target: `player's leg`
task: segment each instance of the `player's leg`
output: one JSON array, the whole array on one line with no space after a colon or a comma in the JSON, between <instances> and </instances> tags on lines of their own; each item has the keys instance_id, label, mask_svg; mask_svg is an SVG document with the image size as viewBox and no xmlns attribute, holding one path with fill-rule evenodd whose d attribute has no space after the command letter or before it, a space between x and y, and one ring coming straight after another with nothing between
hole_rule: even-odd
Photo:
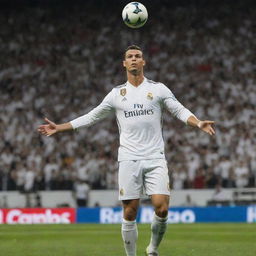
<instances>
[{"instance_id":1,"label":"player's leg","mask_svg":"<svg viewBox=\"0 0 256 256\"><path fill-rule=\"evenodd\" d=\"M169 201L170 192L168 171L165 159L154 159L156 160L147 161L146 165L148 169L145 172L145 179L144 181L145 185L146 193L151 196L151 201L155 211L154 213L153 220L151 226L151 238L150 243L146 250L147 255L154 256L158 256L158 248L161 241L165 233L167 226L168 215Z\"/></svg>"},{"instance_id":2,"label":"player's leg","mask_svg":"<svg viewBox=\"0 0 256 256\"><path fill-rule=\"evenodd\" d=\"M136 221L137 212L139 204L139 199L134 199L132 200L126 200L122 201L123 205L123 211L122 232L122 236L126 253L127 256L136 256L136 244L138 237L138 233Z\"/></svg>"},{"instance_id":3,"label":"player's leg","mask_svg":"<svg viewBox=\"0 0 256 256\"><path fill-rule=\"evenodd\" d=\"M122 236L126 253L127 256L136 256L136 243L138 236L136 221L137 212L139 204L139 199L142 192L142 174L140 170L140 161L124 161L119 163L119 200L121 200L123 205L123 211L122 232Z\"/></svg>"},{"instance_id":4,"label":"player's leg","mask_svg":"<svg viewBox=\"0 0 256 256\"><path fill-rule=\"evenodd\" d=\"M136 220L138 207L139 207L139 199L133 199L131 200L124 200L122 201L123 207L123 218L128 221L132 221Z\"/></svg>"},{"instance_id":5,"label":"player's leg","mask_svg":"<svg viewBox=\"0 0 256 256\"><path fill-rule=\"evenodd\" d=\"M166 231L167 227L168 216L169 200L169 196L167 195L152 195L151 197L152 205L154 206L154 210L155 210L151 226L151 237L149 246L147 247L147 251L148 255L157 256L158 254L158 248Z\"/></svg>"}]
</instances>

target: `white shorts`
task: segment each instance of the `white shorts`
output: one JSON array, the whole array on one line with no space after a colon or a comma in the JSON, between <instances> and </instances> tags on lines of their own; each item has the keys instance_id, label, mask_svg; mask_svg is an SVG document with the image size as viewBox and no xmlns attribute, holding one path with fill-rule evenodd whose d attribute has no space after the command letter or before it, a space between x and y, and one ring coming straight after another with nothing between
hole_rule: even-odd
<instances>
[{"instance_id":1,"label":"white shorts","mask_svg":"<svg viewBox=\"0 0 256 256\"><path fill-rule=\"evenodd\" d=\"M124 200L137 199L141 198L144 194L149 195L157 194L170 195L170 191L168 171L167 165L165 159L152 159L148 160L139 160L123 161L119 162L119 200Z\"/></svg>"}]
</instances>

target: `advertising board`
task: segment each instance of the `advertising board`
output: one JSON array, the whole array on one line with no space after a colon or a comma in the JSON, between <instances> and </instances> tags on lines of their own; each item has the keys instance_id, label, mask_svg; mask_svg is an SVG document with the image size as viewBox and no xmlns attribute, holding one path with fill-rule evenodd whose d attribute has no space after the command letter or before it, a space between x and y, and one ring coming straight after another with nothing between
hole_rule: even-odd
<instances>
[{"instance_id":1,"label":"advertising board","mask_svg":"<svg viewBox=\"0 0 256 256\"><path fill-rule=\"evenodd\" d=\"M238 206L230 207L226 206L218 207L212 206L210 207L174 207L169 209L168 219L168 223L187 223L210 222L244 222L251 223L256 222L256 206ZM79 208L77 211L77 223L103 223L101 224L122 223L122 209L119 207L104 207L100 208ZM154 211L152 207L141 207L139 210L137 220L138 223L150 223L153 217Z\"/></svg>"},{"instance_id":2,"label":"advertising board","mask_svg":"<svg viewBox=\"0 0 256 256\"><path fill-rule=\"evenodd\" d=\"M75 223L76 219L76 210L73 208L16 208L12 209L0 209L0 224L66 224Z\"/></svg>"}]
</instances>

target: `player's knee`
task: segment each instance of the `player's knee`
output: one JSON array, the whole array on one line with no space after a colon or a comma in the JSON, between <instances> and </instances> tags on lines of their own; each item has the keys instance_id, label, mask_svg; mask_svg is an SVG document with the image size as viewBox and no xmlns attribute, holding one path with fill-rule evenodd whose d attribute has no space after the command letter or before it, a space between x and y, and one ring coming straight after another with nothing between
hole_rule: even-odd
<instances>
[{"instance_id":1,"label":"player's knee","mask_svg":"<svg viewBox=\"0 0 256 256\"><path fill-rule=\"evenodd\" d=\"M136 219L137 211L137 209L133 207L128 207L124 209L124 219L130 221L132 221Z\"/></svg>"},{"instance_id":2,"label":"player's knee","mask_svg":"<svg viewBox=\"0 0 256 256\"><path fill-rule=\"evenodd\" d=\"M155 209L155 212L157 216L163 218L167 217L168 213L168 207L166 206L162 206L160 207Z\"/></svg>"}]
</instances>

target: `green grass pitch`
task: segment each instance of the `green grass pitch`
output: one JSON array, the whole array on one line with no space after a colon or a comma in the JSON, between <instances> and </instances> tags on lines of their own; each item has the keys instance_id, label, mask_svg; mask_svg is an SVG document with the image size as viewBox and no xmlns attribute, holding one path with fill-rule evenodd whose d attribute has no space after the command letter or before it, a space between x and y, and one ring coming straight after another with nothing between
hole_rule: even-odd
<instances>
[{"instance_id":1,"label":"green grass pitch","mask_svg":"<svg viewBox=\"0 0 256 256\"><path fill-rule=\"evenodd\" d=\"M0 255L7 256L125 256L122 243L120 229L120 225L76 224L72 225L0 225ZM168 230L159 250L161 256L256 256L256 224L234 224L172 224L168 226ZM150 236L150 225L138 225L139 230L138 249L138 256L144 255L144 251Z\"/></svg>"}]
</instances>

